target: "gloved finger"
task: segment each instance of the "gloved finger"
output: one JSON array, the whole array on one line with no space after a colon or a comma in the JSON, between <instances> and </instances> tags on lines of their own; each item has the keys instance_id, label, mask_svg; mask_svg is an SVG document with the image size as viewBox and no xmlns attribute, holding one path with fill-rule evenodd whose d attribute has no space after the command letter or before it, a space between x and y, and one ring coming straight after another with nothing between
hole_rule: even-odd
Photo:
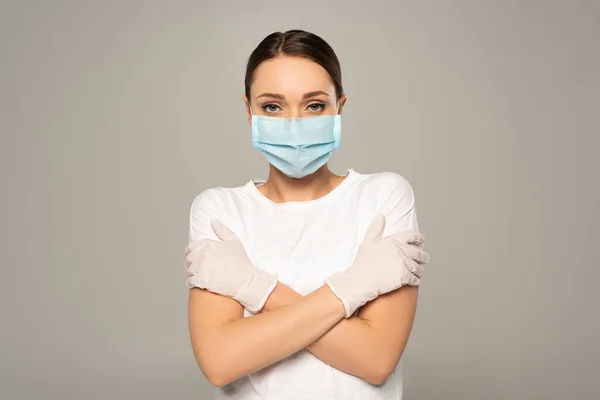
<instances>
[{"instance_id":1,"label":"gloved finger","mask_svg":"<svg viewBox=\"0 0 600 400\"><path fill-rule=\"evenodd\" d=\"M197 275L190 275L185 281L185 286L189 288L190 289L195 288L199 288L204 289L205 287Z\"/></svg>"},{"instance_id":2,"label":"gloved finger","mask_svg":"<svg viewBox=\"0 0 600 400\"><path fill-rule=\"evenodd\" d=\"M430 261L430 257L428 253L418 247L412 245L404 244L402 247L403 249L410 258L416 262L422 265L426 264Z\"/></svg>"},{"instance_id":3,"label":"gloved finger","mask_svg":"<svg viewBox=\"0 0 600 400\"><path fill-rule=\"evenodd\" d=\"M411 286L419 286L420 284L420 279L416 276L411 274L409 277L408 275L408 277L406 285Z\"/></svg>"},{"instance_id":4,"label":"gloved finger","mask_svg":"<svg viewBox=\"0 0 600 400\"><path fill-rule=\"evenodd\" d=\"M237 240L238 238L233 231L232 231L224 224L220 221L216 219L211 219L211 226L216 235L223 241L230 241Z\"/></svg>"},{"instance_id":5,"label":"gloved finger","mask_svg":"<svg viewBox=\"0 0 600 400\"><path fill-rule=\"evenodd\" d=\"M423 276L424 272L424 266L416 262L412 261L411 261L406 264L406 267L411 274L420 279Z\"/></svg>"},{"instance_id":6,"label":"gloved finger","mask_svg":"<svg viewBox=\"0 0 600 400\"><path fill-rule=\"evenodd\" d=\"M383 233L385 226L385 218L383 214L377 214L371 223L365 235L365 241L375 241L380 239Z\"/></svg>"},{"instance_id":7,"label":"gloved finger","mask_svg":"<svg viewBox=\"0 0 600 400\"><path fill-rule=\"evenodd\" d=\"M192 241L190 241L187 245L185 249L185 253L186 255L195 250L199 247L205 244L210 242L214 242L214 240L207 238L202 238Z\"/></svg>"},{"instance_id":8,"label":"gloved finger","mask_svg":"<svg viewBox=\"0 0 600 400\"><path fill-rule=\"evenodd\" d=\"M419 232L412 230L407 230L391 235L390 236L405 243L416 245L420 245L424 243L424 235Z\"/></svg>"},{"instance_id":9,"label":"gloved finger","mask_svg":"<svg viewBox=\"0 0 600 400\"><path fill-rule=\"evenodd\" d=\"M185 248L185 257L199 246L201 245L201 241L200 240L198 241L192 241L187 244Z\"/></svg>"},{"instance_id":10,"label":"gloved finger","mask_svg":"<svg viewBox=\"0 0 600 400\"><path fill-rule=\"evenodd\" d=\"M204 244L213 240L205 238L204 238L193 241L190 241L187 245L185 249L185 254L186 256L193 251Z\"/></svg>"},{"instance_id":11,"label":"gloved finger","mask_svg":"<svg viewBox=\"0 0 600 400\"><path fill-rule=\"evenodd\" d=\"M215 241L209 240L205 240L197 246L190 252L186 255L186 264L188 267L199 258L199 257L206 249L211 243L216 243Z\"/></svg>"},{"instance_id":12,"label":"gloved finger","mask_svg":"<svg viewBox=\"0 0 600 400\"><path fill-rule=\"evenodd\" d=\"M393 243L404 251L408 257L420 264L426 264L429 262L430 258L429 254L420 248L415 245L408 244L400 241L391 239Z\"/></svg>"}]
</instances>

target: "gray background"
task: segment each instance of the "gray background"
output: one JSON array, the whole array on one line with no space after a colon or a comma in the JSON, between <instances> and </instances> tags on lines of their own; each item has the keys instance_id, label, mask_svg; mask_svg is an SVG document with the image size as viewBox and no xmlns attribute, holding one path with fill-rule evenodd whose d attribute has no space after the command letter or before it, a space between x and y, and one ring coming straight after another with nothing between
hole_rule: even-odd
<instances>
[{"instance_id":1,"label":"gray background","mask_svg":"<svg viewBox=\"0 0 600 400\"><path fill-rule=\"evenodd\" d=\"M404 358L406 399L598 399L599 352L598 293L600 105L600 6L597 1L455 1L324 2L77 1L3 1L0 10L2 228L0 394L1 399L208 399L211 391L194 362L187 331L183 252L187 240L189 207L195 195L207 187L238 185L268 172L264 159L252 149L242 101L245 60L261 39L271 31L301 28L320 34L333 46L341 60L348 99L343 118L343 145L330 164L338 174L350 166L361 172L396 171L408 178L416 193L420 223L433 259L421 291L417 320Z\"/></svg>"}]
</instances>

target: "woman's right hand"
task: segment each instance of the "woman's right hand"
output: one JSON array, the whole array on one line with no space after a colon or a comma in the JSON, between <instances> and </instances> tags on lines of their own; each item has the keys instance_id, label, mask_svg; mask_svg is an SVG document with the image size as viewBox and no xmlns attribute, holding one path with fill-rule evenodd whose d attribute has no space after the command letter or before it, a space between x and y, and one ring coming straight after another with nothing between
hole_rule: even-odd
<instances>
[{"instance_id":1,"label":"woman's right hand","mask_svg":"<svg viewBox=\"0 0 600 400\"><path fill-rule=\"evenodd\" d=\"M385 217L381 213L375 217L369 228L364 240L359 247L356 257L353 263L347 270L339 272L326 279L325 282L331 290L343 303L346 311L346 318L352 316L357 309L380 295L390 292L406 285L418 286L423 272L423 267L429 260L429 255L419 247L424 241L423 235L414 231L405 231L381 238L385 225Z\"/></svg>"}]
</instances>

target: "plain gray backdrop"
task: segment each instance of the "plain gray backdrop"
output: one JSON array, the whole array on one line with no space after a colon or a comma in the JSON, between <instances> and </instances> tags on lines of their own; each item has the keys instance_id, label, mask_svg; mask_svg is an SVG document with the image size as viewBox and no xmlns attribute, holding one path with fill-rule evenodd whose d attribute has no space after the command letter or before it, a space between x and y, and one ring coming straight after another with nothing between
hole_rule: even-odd
<instances>
[{"instance_id":1,"label":"plain gray backdrop","mask_svg":"<svg viewBox=\"0 0 600 400\"><path fill-rule=\"evenodd\" d=\"M189 209L194 196L208 187L241 185L268 172L265 160L252 149L242 98L245 61L260 39L274 31L300 28L319 34L333 46L341 61L348 102L344 110L342 147L330 162L333 170L342 175L349 166L360 172L395 171L408 178L415 192L419 219L432 260L422 286L416 322L404 358L406 400L598 399L600 350L598 250L600 246L600 6L598 1L324 1L274 2L222 1L2 1L0 8L0 104L2 203L0 399L209 399L212 391L194 361L188 335L183 252L187 241Z\"/></svg>"}]
</instances>

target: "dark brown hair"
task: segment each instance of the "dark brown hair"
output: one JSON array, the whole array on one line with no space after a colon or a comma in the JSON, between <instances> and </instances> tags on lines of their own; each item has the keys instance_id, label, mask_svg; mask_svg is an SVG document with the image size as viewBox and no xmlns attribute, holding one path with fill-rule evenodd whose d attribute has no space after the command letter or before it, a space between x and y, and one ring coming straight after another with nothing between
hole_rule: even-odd
<instances>
[{"instance_id":1,"label":"dark brown hair","mask_svg":"<svg viewBox=\"0 0 600 400\"><path fill-rule=\"evenodd\" d=\"M250 102L250 88L252 84L254 71L262 62L276 57L281 55L301 57L308 59L320 65L328 72L335 87L336 95L338 99L343 95L341 69L339 61L334 51L327 42L317 35L301 30L289 30L285 32L274 32L265 37L251 54L247 63L245 78L245 94Z\"/></svg>"}]
</instances>

